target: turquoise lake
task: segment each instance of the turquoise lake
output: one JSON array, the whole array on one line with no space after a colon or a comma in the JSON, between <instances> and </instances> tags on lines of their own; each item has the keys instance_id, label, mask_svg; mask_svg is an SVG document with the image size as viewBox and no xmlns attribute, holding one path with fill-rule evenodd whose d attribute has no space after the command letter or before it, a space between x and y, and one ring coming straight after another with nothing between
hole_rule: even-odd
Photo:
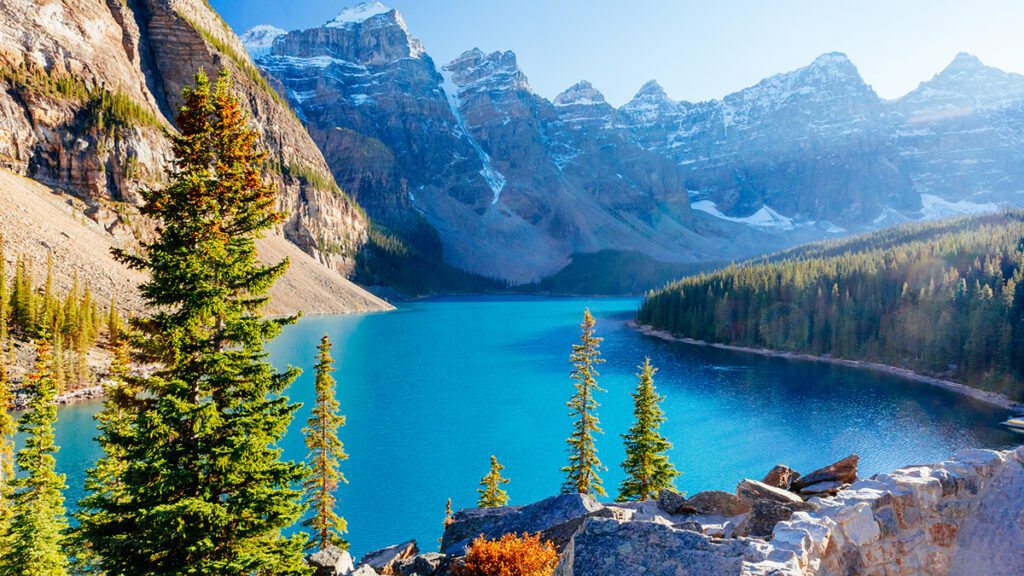
<instances>
[{"instance_id":1,"label":"turquoise lake","mask_svg":"<svg viewBox=\"0 0 1024 576\"><path fill-rule=\"evenodd\" d=\"M640 302L635 299L478 298L439 299L401 304L399 311L377 314L304 318L270 345L271 358L279 367L290 363L308 371L292 386L291 398L306 403L284 444L287 458L305 458L301 432L313 394L312 367L318 341L325 332L334 340L339 402L348 422L340 434L350 458L341 464L349 483L339 489L341 514L346 518L354 556L414 537L425 552L437 549L447 497L456 509L475 506L478 484L494 454L505 468L511 504L526 504L558 493L566 457L564 442L571 428L566 402L572 391L568 361L585 305L595 314L605 362L601 368L598 414L605 432L596 442L607 471L601 475L611 498L623 476L619 466L624 456L620 435L630 426L636 367L648 356L659 370L655 380L668 419L662 432L675 445L670 457L679 470L678 489L692 493L706 489L732 490L742 477L759 479L774 465L781 462L805 473L852 453L860 454L862 477L910 464L942 461L962 447L1008 447L1019 439L997 427L1005 412L929 386L852 368L783 360L684 345L642 336L625 326ZM68 475L68 507L81 495L84 470L96 457L94 416L98 402L61 407L58 433L60 470Z\"/></svg>"}]
</instances>

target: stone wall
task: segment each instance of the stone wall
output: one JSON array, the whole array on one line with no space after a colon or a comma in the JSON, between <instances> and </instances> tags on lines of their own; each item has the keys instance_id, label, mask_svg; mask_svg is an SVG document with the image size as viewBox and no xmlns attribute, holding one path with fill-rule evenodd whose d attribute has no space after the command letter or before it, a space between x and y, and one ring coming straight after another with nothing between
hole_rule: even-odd
<instances>
[{"instance_id":1,"label":"stone wall","mask_svg":"<svg viewBox=\"0 0 1024 576\"><path fill-rule=\"evenodd\" d=\"M1024 446L1009 451L968 450L957 453L952 459L933 466L913 466L858 481L834 497L811 500L821 507L817 512L796 512L790 520L777 524L769 543L752 543L741 573L746 576L827 576L856 574L866 576L998 576L1024 573Z\"/></svg>"}]
</instances>

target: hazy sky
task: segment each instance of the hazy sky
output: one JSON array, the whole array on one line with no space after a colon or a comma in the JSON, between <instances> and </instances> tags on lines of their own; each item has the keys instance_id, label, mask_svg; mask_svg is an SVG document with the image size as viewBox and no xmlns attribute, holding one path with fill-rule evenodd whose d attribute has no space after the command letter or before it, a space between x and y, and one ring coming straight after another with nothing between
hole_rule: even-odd
<instances>
[{"instance_id":1,"label":"hazy sky","mask_svg":"<svg viewBox=\"0 0 1024 576\"><path fill-rule=\"evenodd\" d=\"M394 0L384 3L401 11L413 35L420 39L439 66L469 49L514 51L535 92L550 98L582 78L591 81L614 106L624 104L647 79L657 79L673 99L696 101L719 97L757 82L765 76L803 66L825 51L846 52L864 78L884 98L897 98L944 68L960 50L972 53L988 64L1009 71L1024 73L1024 1L860 0L843 2L820 0L706 0L699 2L676 0ZM357 0L209 0L239 34L253 25L267 23L289 30L317 27Z\"/></svg>"}]
</instances>

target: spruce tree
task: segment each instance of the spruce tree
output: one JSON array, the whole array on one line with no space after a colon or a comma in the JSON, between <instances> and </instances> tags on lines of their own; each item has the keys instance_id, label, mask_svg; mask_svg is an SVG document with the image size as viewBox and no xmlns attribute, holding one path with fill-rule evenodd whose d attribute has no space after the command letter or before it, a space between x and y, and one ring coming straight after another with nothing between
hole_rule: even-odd
<instances>
[{"instance_id":1,"label":"spruce tree","mask_svg":"<svg viewBox=\"0 0 1024 576\"><path fill-rule=\"evenodd\" d=\"M621 466L628 476L620 485L618 501L638 500L643 501L655 498L662 489L673 488L673 481L679 474L668 460L667 452L673 447L659 432L660 425L665 421L664 413L658 404L665 399L656 393L653 378L656 370L647 358L641 368L637 390L633 394L635 423L623 437L625 441L626 459Z\"/></svg>"},{"instance_id":2,"label":"spruce tree","mask_svg":"<svg viewBox=\"0 0 1024 576\"><path fill-rule=\"evenodd\" d=\"M500 465L493 454L491 458L490 472L481 479L481 488L477 490L480 495L478 502L478 507L500 507L508 504L509 498L506 491L501 488L501 485L508 484L510 481L501 477L500 471L505 467Z\"/></svg>"},{"instance_id":3,"label":"spruce tree","mask_svg":"<svg viewBox=\"0 0 1024 576\"><path fill-rule=\"evenodd\" d=\"M573 344L573 353L570 360L573 364L571 376L574 381L575 393L567 404L570 409L570 416L575 419L573 432L567 440L569 456L569 465L561 469L568 474L562 488L562 493L597 494L603 497L606 493L596 472L605 469L598 458L593 435L601 432L595 409L600 405L593 399L594 392L603 390L597 384L596 378L599 374L595 366L605 361L600 356L599 346L602 339L594 335L595 320L586 308L581 326L580 344Z\"/></svg>"},{"instance_id":4,"label":"spruce tree","mask_svg":"<svg viewBox=\"0 0 1024 576\"><path fill-rule=\"evenodd\" d=\"M45 339L37 342L37 358L34 373L29 376L29 388L31 396L27 412L19 419L18 432L25 436L25 446L17 453L16 462L22 475L14 481L15 494L13 498L14 510L4 554L0 562L0 576L65 576L67 572L67 558L62 548L67 527L62 491L66 489L64 476L55 472L57 447L54 440L54 425L57 419L55 399L57 392L52 373L52 355L49 343Z\"/></svg>"},{"instance_id":5,"label":"spruce tree","mask_svg":"<svg viewBox=\"0 0 1024 576\"><path fill-rule=\"evenodd\" d=\"M311 472L304 485L312 515L303 524L313 532L306 548L325 549L330 543L347 550L349 544L340 536L346 532L346 521L336 513L336 499L334 494L339 482L347 482L338 469L339 462L348 458L337 435L338 428L345 426L345 417L338 414L339 404L335 397L335 381L332 375L334 361L330 354L332 346L328 336L324 335L318 348L315 384L315 404L304 432Z\"/></svg>"},{"instance_id":6,"label":"spruce tree","mask_svg":"<svg viewBox=\"0 0 1024 576\"><path fill-rule=\"evenodd\" d=\"M98 568L110 576L189 574L195 576L287 575L308 573L302 557L305 535L281 536L302 516L301 491L295 488L304 480L305 466L282 459L278 446L298 406L281 394L297 375L296 368L277 373L267 361L263 345L295 318L265 319L260 313L267 300L266 292L287 267L287 260L270 266L258 264L254 240L283 220L274 209L275 189L261 181L260 170L265 154L254 149L258 135L251 127L225 72L213 87L201 72L183 93L184 104L175 120L181 135L172 136L173 164L167 189L143 191L143 214L159 222L155 240L142 243L138 256L116 251L117 259L150 275L140 291L155 314L134 324L133 350L140 359L160 366L151 377L139 379L138 404L127 416L131 422L122 433L105 433L104 442L124 456L120 490L110 495L93 486L89 513L82 515L82 536L96 554Z\"/></svg>"}]
</instances>

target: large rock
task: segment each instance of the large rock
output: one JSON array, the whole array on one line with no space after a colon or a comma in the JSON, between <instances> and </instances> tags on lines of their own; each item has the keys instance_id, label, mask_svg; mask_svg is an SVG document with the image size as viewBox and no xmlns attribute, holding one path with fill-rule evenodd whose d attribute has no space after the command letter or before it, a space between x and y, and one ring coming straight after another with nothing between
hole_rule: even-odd
<instances>
[{"instance_id":1,"label":"large rock","mask_svg":"<svg viewBox=\"0 0 1024 576\"><path fill-rule=\"evenodd\" d=\"M791 492L750 479L745 479L737 485L737 494L740 499L748 505L752 507L756 502L766 500L782 504L791 503L802 503L802 499L797 495Z\"/></svg>"},{"instance_id":2,"label":"large rock","mask_svg":"<svg viewBox=\"0 0 1024 576\"><path fill-rule=\"evenodd\" d=\"M782 464L776 466L762 479L762 483L782 489L788 489L792 483L800 477L800 473Z\"/></svg>"},{"instance_id":3,"label":"large rock","mask_svg":"<svg viewBox=\"0 0 1024 576\"><path fill-rule=\"evenodd\" d=\"M451 524L446 527L442 540L442 552L449 554L461 554L472 540L482 534L487 538L492 539L508 533L530 533L543 532L551 528L602 509L602 505L591 496L576 494L567 494L553 497L525 506L509 506L494 508L480 508L460 510L453 516Z\"/></svg>"},{"instance_id":4,"label":"large rock","mask_svg":"<svg viewBox=\"0 0 1024 576\"><path fill-rule=\"evenodd\" d=\"M305 559L307 563L315 569L315 576L337 576L347 574L353 571L353 562L349 553L345 550L333 545L328 545L327 547L309 555Z\"/></svg>"},{"instance_id":5,"label":"large rock","mask_svg":"<svg viewBox=\"0 0 1024 576\"><path fill-rule=\"evenodd\" d=\"M816 483L801 489L798 492L802 497L807 498L818 496L818 497L833 496L849 485L838 481L829 481Z\"/></svg>"},{"instance_id":6,"label":"large rock","mask_svg":"<svg viewBox=\"0 0 1024 576\"><path fill-rule=\"evenodd\" d=\"M554 574L560 576L723 576L740 574L748 544L744 541L715 539L691 530L680 530L663 524L648 522L619 522L611 519L591 518L586 521L562 556Z\"/></svg>"},{"instance_id":7,"label":"large rock","mask_svg":"<svg viewBox=\"0 0 1024 576\"><path fill-rule=\"evenodd\" d=\"M751 510L735 529L732 535L736 537L749 537L766 538L770 537L777 523L791 519L793 513L792 509L781 503L768 500L760 500L754 504Z\"/></svg>"},{"instance_id":8,"label":"large rock","mask_svg":"<svg viewBox=\"0 0 1024 576\"><path fill-rule=\"evenodd\" d=\"M710 490L697 493L685 501L685 507L695 510L698 514L727 516L735 516L750 511L750 505L734 494L722 491Z\"/></svg>"},{"instance_id":9,"label":"large rock","mask_svg":"<svg viewBox=\"0 0 1024 576\"><path fill-rule=\"evenodd\" d=\"M418 554L418 548L414 539L404 543L391 546L365 555L361 560L359 565L360 567L367 566L372 568L378 573L384 575L396 575L395 568L398 563L404 560L412 558Z\"/></svg>"},{"instance_id":10,"label":"large rock","mask_svg":"<svg viewBox=\"0 0 1024 576\"><path fill-rule=\"evenodd\" d=\"M857 454L853 454L830 465L810 473L793 481L790 486L790 490L799 491L811 485L823 482L838 482L848 484L852 484L857 478L857 469L859 458Z\"/></svg>"},{"instance_id":11,"label":"large rock","mask_svg":"<svg viewBox=\"0 0 1024 576\"><path fill-rule=\"evenodd\" d=\"M396 562L394 566L394 572L396 576L434 576L440 570L447 566L451 561L451 557L442 554L430 552Z\"/></svg>"},{"instance_id":12,"label":"large rock","mask_svg":"<svg viewBox=\"0 0 1024 576\"><path fill-rule=\"evenodd\" d=\"M668 514L675 514L687 512L686 507L686 495L670 489L662 489L659 493L657 500L657 507L664 512Z\"/></svg>"}]
</instances>

